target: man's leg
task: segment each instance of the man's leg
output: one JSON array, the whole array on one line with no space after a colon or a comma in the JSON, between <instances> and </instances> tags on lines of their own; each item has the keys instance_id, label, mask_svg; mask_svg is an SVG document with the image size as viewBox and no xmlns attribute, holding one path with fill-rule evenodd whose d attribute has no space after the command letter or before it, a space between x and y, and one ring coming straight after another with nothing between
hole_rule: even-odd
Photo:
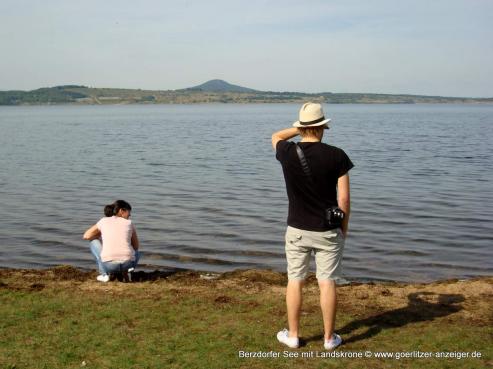
<instances>
[{"instance_id":1,"label":"man's leg","mask_svg":"<svg viewBox=\"0 0 493 369\"><path fill-rule=\"evenodd\" d=\"M320 290L320 304L322 312L324 324L324 336L325 340L332 340L335 326L337 302L336 291L336 284L334 279L340 276L342 264L341 263L344 245L344 241L342 234L339 230L332 230L323 233L319 241L319 245L315 253L315 258L317 266L317 278Z\"/></svg>"},{"instance_id":2,"label":"man's leg","mask_svg":"<svg viewBox=\"0 0 493 369\"><path fill-rule=\"evenodd\" d=\"M337 303L336 290L336 283L332 280L319 280L320 296L320 304L322 312L324 325L324 338L327 340L331 338L333 333L334 333Z\"/></svg>"},{"instance_id":3,"label":"man's leg","mask_svg":"<svg viewBox=\"0 0 493 369\"><path fill-rule=\"evenodd\" d=\"M289 280L288 282L286 294L286 301L288 317L289 337L299 337L299 323L301 311L302 301L302 290L304 282L303 280Z\"/></svg>"},{"instance_id":4,"label":"man's leg","mask_svg":"<svg viewBox=\"0 0 493 369\"><path fill-rule=\"evenodd\" d=\"M285 249L287 262L288 282L286 293L286 300L288 319L289 337L299 337L299 321L301 312L302 300L302 290L309 268L311 249L304 247L303 231L288 226L285 237L286 241Z\"/></svg>"}]
</instances>

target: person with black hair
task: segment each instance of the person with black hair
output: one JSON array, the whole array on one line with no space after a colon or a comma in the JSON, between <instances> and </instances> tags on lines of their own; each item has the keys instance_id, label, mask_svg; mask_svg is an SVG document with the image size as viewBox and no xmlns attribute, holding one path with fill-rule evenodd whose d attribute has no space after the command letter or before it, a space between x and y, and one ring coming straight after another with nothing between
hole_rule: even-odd
<instances>
[{"instance_id":1,"label":"person with black hair","mask_svg":"<svg viewBox=\"0 0 493 369\"><path fill-rule=\"evenodd\" d=\"M109 282L111 273L121 273L126 280L131 280L131 274L137 265L140 258L139 243L135 227L130 219L132 209L129 203L123 200L117 200L113 204L105 206L104 211L105 217L101 219L84 233L83 239L90 241L90 249L97 262L100 275L98 275L97 280L103 282Z\"/></svg>"}]
</instances>

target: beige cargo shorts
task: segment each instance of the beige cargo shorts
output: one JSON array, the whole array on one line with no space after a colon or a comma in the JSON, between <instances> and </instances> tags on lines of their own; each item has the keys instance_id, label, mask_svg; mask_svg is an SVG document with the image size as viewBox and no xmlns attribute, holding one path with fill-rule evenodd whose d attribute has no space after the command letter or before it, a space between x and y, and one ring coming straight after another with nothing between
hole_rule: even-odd
<instances>
[{"instance_id":1,"label":"beige cargo shorts","mask_svg":"<svg viewBox=\"0 0 493 369\"><path fill-rule=\"evenodd\" d=\"M319 280L332 280L341 277L342 267L342 258L345 240L340 228L322 232L317 232L302 230L288 226L285 237L286 242L285 247L287 262L287 271L289 280L304 280L308 274L311 255L312 251L315 255L316 269L316 278Z\"/></svg>"}]
</instances>

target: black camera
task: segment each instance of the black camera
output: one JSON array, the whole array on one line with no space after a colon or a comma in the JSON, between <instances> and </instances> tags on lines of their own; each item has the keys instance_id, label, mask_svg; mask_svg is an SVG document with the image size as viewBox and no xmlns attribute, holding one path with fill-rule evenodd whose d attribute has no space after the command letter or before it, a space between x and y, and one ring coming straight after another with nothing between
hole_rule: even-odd
<instances>
[{"instance_id":1,"label":"black camera","mask_svg":"<svg viewBox=\"0 0 493 369\"><path fill-rule=\"evenodd\" d=\"M333 207L326 209L326 219L328 223L329 226L336 227L340 227L345 217L345 214L343 210L336 206L333 206Z\"/></svg>"}]
</instances>

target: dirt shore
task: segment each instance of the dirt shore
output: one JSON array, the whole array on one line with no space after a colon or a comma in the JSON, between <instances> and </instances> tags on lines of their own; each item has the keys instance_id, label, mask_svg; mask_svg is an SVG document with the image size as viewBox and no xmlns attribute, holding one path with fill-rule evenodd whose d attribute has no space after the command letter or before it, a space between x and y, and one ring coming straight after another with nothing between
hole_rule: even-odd
<instances>
[{"instance_id":1,"label":"dirt shore","mask_svg":"<svg viewBox=\"0 0 493 369\"><path fill-rule=\"evenodd\" d=\"M448 280L422 284L388 283L352 283L338 287L339 310L358 316L372 316L371 320L359 323L372 326L380 323L400 325L406 322L431 320L441 317L454 320L463 319L469 323L489 325L493 324L493 276L476 278L465 280ZM142 284L150 294L171 289L176 292L192 292L207 295L234 288L248 294L273 294L282 296L285 292L286 274L264 270L243 270L219 274L188 271L171 272L160 271L135 273L132 283L124 283L116 279L107 283L100 283L95 280L96 272L86 271L70 266L59 266L54 268L41 270L29 269L0 269L0 289L38 291L46 289L74 288L87 291L105 290L117 294L134 294L138 292L132 286ZM305 314L317 308L316 303L318 287L314 275L309 276L305 290Z\"/></svg>"}]
</instances>

